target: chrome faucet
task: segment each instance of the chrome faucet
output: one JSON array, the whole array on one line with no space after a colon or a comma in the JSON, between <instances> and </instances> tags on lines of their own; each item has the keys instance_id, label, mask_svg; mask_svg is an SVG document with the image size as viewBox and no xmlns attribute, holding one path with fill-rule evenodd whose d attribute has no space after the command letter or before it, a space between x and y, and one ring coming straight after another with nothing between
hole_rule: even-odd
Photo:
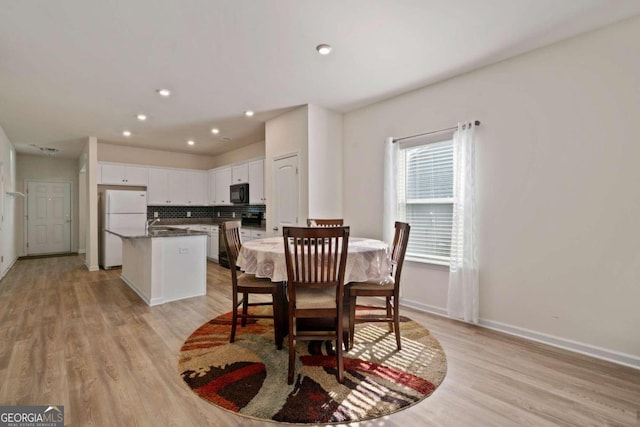
<instances>
[{"instance_id":1,"label":"chrome faucet","mask_svg":"<svg viewBox=\"0 0 640 427\"><path fill-rule=\"evenodd\" d=\"M146 221L146 225L145 232L148 232L149 228L155 224L155 223L160 222L160 218L156 218L154 219L149 219Z\"/></svg>"}]
</instances>

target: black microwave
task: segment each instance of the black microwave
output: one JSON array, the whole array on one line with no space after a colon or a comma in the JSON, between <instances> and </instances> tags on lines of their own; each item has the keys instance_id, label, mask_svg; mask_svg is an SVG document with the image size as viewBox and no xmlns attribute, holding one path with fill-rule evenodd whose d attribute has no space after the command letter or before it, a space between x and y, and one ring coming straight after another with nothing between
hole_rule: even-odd
<instances>
[{"instance_id":1,"label":"black microwave","mask_svg":"<svg viewBox=\"0 0 640 427\"><path fill-rule=\"evenodd\" d=\"M230 186L230 199L231 203L236 204L249 204L249 183L244 183L242 184L235 184Z\"/></svg>"}]
</instances>

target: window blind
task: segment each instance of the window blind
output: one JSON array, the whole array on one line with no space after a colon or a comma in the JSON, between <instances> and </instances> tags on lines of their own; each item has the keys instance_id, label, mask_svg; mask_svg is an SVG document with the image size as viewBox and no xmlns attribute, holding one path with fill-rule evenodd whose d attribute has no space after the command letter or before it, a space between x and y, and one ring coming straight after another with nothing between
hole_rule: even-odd
<instances>
[{"instance_id":1,"label":"window blind","mask_svg":"<svg viewBox=\"0 0 640 427\"><path fill-rule=\"evenodd\" d=\"M403 149L400 159L398 184L399 208L407 222L411 223L411 232L407 249L407 257L438 263L448 263L450 255L453 207L453 145L449 135L446 140Z\"/></svg>"}]
</instances>

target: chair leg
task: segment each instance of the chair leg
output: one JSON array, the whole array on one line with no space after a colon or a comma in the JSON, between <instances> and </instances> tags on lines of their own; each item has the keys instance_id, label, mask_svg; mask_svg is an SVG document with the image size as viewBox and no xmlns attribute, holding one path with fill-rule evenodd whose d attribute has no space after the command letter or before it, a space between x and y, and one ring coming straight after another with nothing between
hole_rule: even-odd
<instances>
[{"instance_id":1,"label":"chair leg","mask_svg":"<svg viewBox=\"0 0 640 427\"><path fill-rule=\"evenodd\" d=\"M247 317L248 305L249 301L248 300L248 293L244 291L243 296L243 300L242 315L241 326L244 327L246 326Z\"/></svg>"},{"instance_id":2,"label":"chair leg","mask_svg":"<svg viewBox=\"0 0 640 427\"><path fill-rule=\"evenodd\" d=\"M398 302L394 297L393 304L393 313L394 325L396 341L398 350L401 350L401 337L400 333L399 316L399 311Z\"/></svg>"},{"instance_id":3,"label":"chair leg","mask_svg":"<svg viewBox=\"0 0 640 427\"><path fill-rule=\"evenodd\" d=\"M295 319L293 316L289 316L289 332L288 336L289 352L288 377L288 383L289 385L293 384L294 373L295 367L295 348L294 329Z\"/></svg>"},{"instance_id":4,"label":"chair leg","mask_svg":"<svg viewBox=\"0 0 640 427\"><path fill-rule=\"evenodd\" d=\"M357 296L350 296L349 299L349 349L353 348L354 342L355 322L356 300Z\"/></svg>"},{"instance_id":5,"label":"chair leg","mask_svg":"<svg viewBox=\"0 0 640 427\"><path fill-rule=\"evenodd\" d=\"M233 292L233 296L232 299L233 301L232 320L230 339L230 343L233 343L235 341L235 337L238 317L237 308L238 310L238 297L236 292Z\"/></svg>"},{"instance_id":6,"label":"chair leg","mask_svg":"<svg viewBox=\"0 0 640 427\"><path fill-rule=\"evenodd\" d=\"M343 352L343 316L339 315L337 320L336 337L336 346L337 368L337 379L340 384L344 383L344 375Z\"/></svg>"},{"instance_id":7,"label":"chair leg","mask_svg":"<svg viewBox=\"0 0 640 427\"><path fill-rule=\"evenodd\" d=\"M392 319L393 316L392 311L391 301L391 297L386 297L386 315L388 319ZM393 322L389 320L388 327L390 332L394 331L393 330Z\"/></svg>"},{"instance_id":8,"label":"chair leg","mask_svg":"<svg viewBox=\"0 0 640 427\"><path fill-rule=\"evenodd\" d=\"M272 295L272 307L274 318L274 327L275 339L276 345L278 350L281 350L283 345L284 331L283 332L284 318L283 320L284 314L283 306L284 302L284 294L282 286L278 286L276 290Z\"/></svg>"}]
</instances>

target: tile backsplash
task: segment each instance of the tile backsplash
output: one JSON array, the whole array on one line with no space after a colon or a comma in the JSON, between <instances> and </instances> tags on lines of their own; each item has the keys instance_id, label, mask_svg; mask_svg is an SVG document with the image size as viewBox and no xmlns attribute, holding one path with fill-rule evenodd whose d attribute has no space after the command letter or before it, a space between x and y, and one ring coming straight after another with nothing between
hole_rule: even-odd
<instances>
[{"instance_id":1,"label":"tile backsplash","mask_svg":"<svg viewBox=\"0 0 640 427\"><path fill-rule=\"evenodd\" d=\"M158 218L165 219L176 219L189 218L188 214L190 211L190 218L212 218L229 219L234 218L233 214L235 213L235 218L240 218L243 213L256 213L260 212L264 213L266 208L264 205L237 205L233 206L147 206L147 219L155 218L154 213L158 213Z\"/></svg>"}]
</instances>

